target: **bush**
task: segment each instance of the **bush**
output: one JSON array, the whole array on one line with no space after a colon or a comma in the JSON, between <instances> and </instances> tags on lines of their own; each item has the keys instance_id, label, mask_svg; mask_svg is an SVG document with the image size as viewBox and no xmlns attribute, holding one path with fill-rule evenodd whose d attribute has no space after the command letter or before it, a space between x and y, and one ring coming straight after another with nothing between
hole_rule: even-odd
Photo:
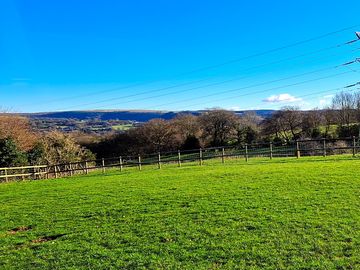
<instances>
[{"instance_id":1,"label":"bush","mask_svg":"<svg viewBox=\"0 0 360 270\"><path fill-rule=\"evenodd\" d=\"M198 138L194 136L188 136L185 141L181 147L181 149L186 150L198 149L202 147L201 146L200 142Z\"/></svg>"},{"instance_id":2,"label":"bush","mask_svg":"<svg viewBox=\"0 0 360 270\"><path fill-rule=\"evenodd\" d=\"M5 138L7 139L0 139L0 167L6 167L23 166L27 165L27 155L19 149L13 139L9 138Z\"/></svg>"},{"instance_id":3,"label":"bush","mask_svg":"<svg viewBox=\"0 0 360 270\"><path fill-rule=\"evenodd\" d=\"M28 159L30 164L33 165L42 165L46 164L46 162L44 158L45 154L45 150L43 144L39 142L35 144L35 145L28 153Z\"/></svg>"},{"instance_id":4,"label":"bush","mask_svg":"<svg viewBox=\"0 0 360 270\"><path fill-rule=\"evenodd\" d=\"M354 136L359 136L359 125L354 124L356 125L344 126L339 126L337 129L337 133L339 138L346 138Z\"/></svg>"},{"instance_id":5,"label":"bush","mask_svg":"<svg viewBox=\"0 0 360 270\"><path fill-rule=\"evenodd\" d=\"M31 163L36 164L63 164L88 160L95 159L95 155L91 153L91 151L82 147L78 144L75 141L71 136L58 132L51 132L42 139L38 143L29 156L31 157Z\"/></svg>"}]
</instances>

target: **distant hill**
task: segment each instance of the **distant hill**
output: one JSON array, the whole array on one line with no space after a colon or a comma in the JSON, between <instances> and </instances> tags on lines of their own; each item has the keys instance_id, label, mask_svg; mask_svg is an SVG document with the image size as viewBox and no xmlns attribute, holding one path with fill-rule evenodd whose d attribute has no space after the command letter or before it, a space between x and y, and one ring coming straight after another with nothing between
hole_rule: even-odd
<instances>
[{"instance_id":1,"label":"distant hill","mask_svg":"<svg viewBox=\"0 0 360 270\"><path fill-rule=\"evenodd\" d=\"M146 122L152 119L158 118L165 119L171 119L175 117L180 114L188 113L189 114L198 115L204 111L182 111L178 112L168 111L141 111L129 110L127 111L73 111L55 112L33 113L29 113L25 115L29 117L34 118L73 119L80 120L98 119L104 121L111 120L119 120L141 122ZM261 117L265 118L271 115L275 110L254 110L252 111L235 111L236 114L241 115L247 112L255 112Z\"/></svg>"}]
</instances>

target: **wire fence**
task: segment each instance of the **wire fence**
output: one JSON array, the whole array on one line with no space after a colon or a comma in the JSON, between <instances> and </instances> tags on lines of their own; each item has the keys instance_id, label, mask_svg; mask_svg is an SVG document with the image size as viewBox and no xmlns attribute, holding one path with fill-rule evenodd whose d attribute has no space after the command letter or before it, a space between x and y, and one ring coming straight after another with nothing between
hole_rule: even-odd
<instances>
[{"instance_id":1,"label":"wire fence","mask_svg":"<svg viewBox=\"0 0 360 270\"><path fill-rule=\"evenodd\" d=\"M101 170L104 174L108 168L118 168L120 172L131 167L136 167L142 171L142 166L151 165L156 165L160 170L164 164L177 164L180 168L183 163L196 162L201 166L204 161L212 159L220 159L222 163L231 158L242 158L247 162L253 158L269 158L267 159L293 157L300 158L304 156L319 156L342 155L347 154L355 156L359 151L360 147L359 138L351 137L353 138L337 139L299 140L286 143L277 142L246 144L242 145L218 147L206 148L159 153L148 154L135 156L121 156L113 158L106 158L77 162L63 164L0 168L0 182L5 182L23 180L33 180L55 178L71 176L78 174L87 174L92 171L97 170Z\"/></svg>"}]
</instances>

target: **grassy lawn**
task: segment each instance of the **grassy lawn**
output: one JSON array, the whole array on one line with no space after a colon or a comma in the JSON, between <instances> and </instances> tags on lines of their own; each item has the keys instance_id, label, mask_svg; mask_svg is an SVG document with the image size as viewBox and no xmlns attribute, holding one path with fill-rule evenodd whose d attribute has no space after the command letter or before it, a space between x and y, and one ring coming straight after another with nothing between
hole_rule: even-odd
<instances>
[{"instance_id":1,"label":"grassy lawn","mask_svg":"<svg viewBox=\"0 0 360 270\"><path fill-rule=\"evenodd\" d=\"M153 167L146 167L140 172L130 168L121 174L117 171L108 172L104 175L97 173L65 179L0 184L0 269L235 269L360 269L360 164L360 160L348 158L303 158L299 160L294 159L266 161L254 160L245 165L243 160L229 161L224 165L217 161L207 161L202 167L187 163L181 168L166 164L163 170L157 170Z\"/></svg>"}]
</instances>

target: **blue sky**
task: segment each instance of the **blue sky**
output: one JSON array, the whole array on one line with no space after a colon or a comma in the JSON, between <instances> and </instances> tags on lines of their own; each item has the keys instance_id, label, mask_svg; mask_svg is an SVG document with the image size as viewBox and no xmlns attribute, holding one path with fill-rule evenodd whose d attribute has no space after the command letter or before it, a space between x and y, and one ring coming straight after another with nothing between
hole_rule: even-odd
<instances>
[{"instance_id":1,"label":"blue sky","mask_svg":"<svg viewBox=\"0 0 360 270\"><path fill-rule=\"evenodd\" d=\"M33 0L0 0L0 107L19 112L32 112L62 110L103 109L136 109L189 110L219 107L230 109L279 108L286 105L295 105L305 109L327 105L338 88L360 81L360 63L355 63L348 68L336 66L360 57L360 41L347 46L333 47L355 38L354 31L360 31L358 16L360 1L309 1L255 1L190 1L186 0L172 1L59 0L55 1ZM278 48L352 26L359 26L319 39L256 57L239 60L248 56Z\"/></svg>"}]
</instances>

